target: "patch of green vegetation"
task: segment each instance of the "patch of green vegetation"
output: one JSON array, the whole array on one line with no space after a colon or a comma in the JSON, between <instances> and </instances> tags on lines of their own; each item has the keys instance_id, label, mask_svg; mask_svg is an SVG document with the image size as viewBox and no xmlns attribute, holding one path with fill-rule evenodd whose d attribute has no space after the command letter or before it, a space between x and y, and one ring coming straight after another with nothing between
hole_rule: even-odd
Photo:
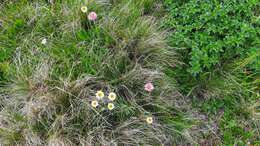
<instances>
[{"instance_id":1,"label":"patch of green vegetation","mask_svg":"<svg viewBox=\"0 0 260 146\"><path fill-rule=\"evenodd\" d=\"M222 99L218 98L219 99L211 99L204 101L199 104L198 103L199 101L194 100L194 107L199 107L203 113L207 114L211 120L217 120L219 128L220 136L219 134L220 137L223 141L222 145L246 145L248 142L253 143L256 138L256 134L254 128L256 128L247 121L251 118L252 118L250 115L249 108L245 106L247 105L241 104L241 97L227 96ZM219 117L216 119L214 118Z\"/></svg>"},{"instance_id":2,"label":"patch of green vegetation","mask_svg":"<svg viewBox=\"0 0 260 146\"><path fill-rule=\"evenodd\" d=\"M213 1L202 1L198 0L182 1L172 1L170 0L165 2L169 9L169 18L165 23L165 25L175 31L170 38L170 45L174 47L187 48L179 52L185 57L184 61L189 66L184 69L194 75L202 74L213 69L217 66L221 66L226 63L240 57L245 57L248 52L253 49L257 49L259 46L259 20L258 20L254 10L257 8L258 2L254 0L245 0L239 1L235 0Z\"/></svg>"},{"instance_id":3,"label":"patch of green vegetation","mask_svg":"<svg viewBox=\"0 0 260 146\"><path fill-rule=\"evenodd\" d=\"M221 1L200 1L196 0L178 1L170 1L165 1L165 6L168 11L168 15L163 23L164 27L172 31L169 38L169 42L170 46L180 48L176 50L182 55L183 64L173 68L169 68L164 71L170 77L176 79L178 87L184 95L193 99L193 108L198 110L209 117L208 119L203 121L204 125L211 127L210 123L214 122L213 133L202 134L202 142L205 137L205 141L199 144L206 142L209 146L213 140L218 145L247 145L248 142L254 143L259 137L257 126L254 125L253 116L249 107L255 104L259 99L259 75L260 71L259 60L260 55L259 46L259 23L257 7L259 7L258 1L250 1L246 0L240 1L233 0Z\"/></svg>"}]
</instances>

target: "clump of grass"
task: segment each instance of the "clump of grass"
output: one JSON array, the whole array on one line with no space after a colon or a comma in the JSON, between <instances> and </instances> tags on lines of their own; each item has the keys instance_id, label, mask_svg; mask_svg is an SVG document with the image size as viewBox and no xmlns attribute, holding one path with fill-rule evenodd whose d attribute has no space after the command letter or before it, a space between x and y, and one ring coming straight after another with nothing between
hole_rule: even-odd
<instances>
[{"instance_id":1,"label":"clump of grass","mask_svg":"<svg viewBox=\"0 0 260 146\"><path fill-rule=\"evenodd\" d=\"M6 12L4 36L8 36L9 26L20 20L24 28L18 31L13 29L12 39L19 42L9 47L14 50L9 54L10 69L7 73L8 77L0 92L6 97L0 112L0 139L0 144L7 145L139 145L176 145L181 141L185 143L193 143L186 129L190 128L193 124L185 110L189 106L162 71L165 66L172 66L176 64L174 51L167 44L165 40L166 33L158 28L156 19L146 13L153 4L152 0L131 0L129 1L90 1L86 4L76 1L46 3L45 1L33 2L22 1L22 2L7 3L5 7ZM96 108L92 107L91 103L95 98L95 93L101 89L106 95L110 92L115 92L119 98L114 102L115 108L111 111L106 108L106 102ZM85 15L80 12L80 7L84 5L88 6L89 10L97 12L99 18L94 22L90 22ZM150 93L143 89L146 82L152 82L156 89ZM146 122L146 117L153 117L154 121L151 125ZM12 19L18 11L22 10L18 18ZM46 43L41 44L42 39L46 39ZM6 49L5 42L2 48Z\"/></svg>"},{"instance_id":2,"label":"clump of grass","mask_svg":"<svg viewBox=\"0 0 260 146\"><path fill-rule=\"evenodd\" d=\"M140 1L130 0L132 1L127 1L116 4L114 4L112 9L110 13L103 17L105 18L101 21L101 25L105 31L112 39L112 46L111 51L115 52L122 51L126 51L129 58L134 61L142 64L143 65L152 66L151 63L157 63L156 67L164 65L170 65L172 66L177 64L176 56L171 48L167 44L166 39L167 33L158 29L158 25L155 17L149 16L144 15L144 6L148 1Z\"/></svg>"}]
</instances>

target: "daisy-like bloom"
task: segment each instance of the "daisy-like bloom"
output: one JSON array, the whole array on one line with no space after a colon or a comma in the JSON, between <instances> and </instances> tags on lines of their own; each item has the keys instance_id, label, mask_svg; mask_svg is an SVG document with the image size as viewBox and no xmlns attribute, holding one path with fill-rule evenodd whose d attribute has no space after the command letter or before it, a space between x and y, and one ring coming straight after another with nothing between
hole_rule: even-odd
<instances>
[{"instance_id":1,"label":"daisy-like bloom","mask_svg":"<svg viewBox=\"0 0 260 146\"><path fill-rule=\"evenodd\" d=\"M154 89L154 87L152 83L150 82L149 82L144 85L144 89L149 92L152 92Z\"/></svg>"},{"instance_id":2,"label":"daisy-like bloom","mask_svg":"<svg viewBox=\"0 0 260 146\"><path fill-rule=\"evenodd\" d=\"M148 117L147 116L146 121L148 124L152 124L153 122L153 118L152 117Z\"/></svg>"},{"instance_id":3,"label":"daisy-like bloom","mask_svg":"<svg viewBox=\"0 0 260 146\"><path fill-rule=\"evenodd\" d=\"M87 12L88 8L86 6L82 6L81 9L82 12L85 13Z\"/></svg>"},{"instance_id":4,"label":"daisy-like bloom","mask_svg":"<svg viewBox=\"0 0 260 146\"><path fill-rule=\"evenodd\" d=\"M88 20L93 21L95 21L97 18L97 14L94 12L90 12L88 15Z\"/></svg>"},{"instance_id":5,"label":"daisy-like bloom","mask_svg":"<svg viewBox=\"0 0 260 146\"><path fill-rule=\"evenodd\" d=\"M110 101L114 101L116 98L116 94L114 92L112 92L110 93L109 94L108 98Z\"/></svg>"},{"instance_id":6,"label":"daisy-like bloom","mask_svg":"<svg viewBox=\"0 0 260 146\"><path fill-rule=\"evenodd\" d=\"M95 108L100 104L97 103L99 102L95 100L91 102L91 106Z\"/></svg>"},{"instance_id":7,"label":"daisy-like bloom","mask_svg":"<svg viewBox=\"0 0 260 146\"><path fill-rule=\"evenodd\" d=\"M97 99L102 99L104 96L104 92L100 90L101 91L97 91L96 96Z\"/></svg>"},{"instance_id":8,"label":"daisy-like bloom","mask_svg":"<svg viewBox=\"0 0 260 146\"><path fill-rule=\"evenodd\" d=\"M108 107L109 110L113 110L115 106L114 105L113 103L108 103L107 107Z\"/></svg>"},{"instance_id":9,"label":"daisy-like bloom","mask_svg":"<svg viewBox=\"0 0 260 146\"><path fill-rule=\"evenodd\" d=\"M41 42L41 44L45 45L46 43L47 45L47 39L44 38Z\"/></svg>"}]
</instances>

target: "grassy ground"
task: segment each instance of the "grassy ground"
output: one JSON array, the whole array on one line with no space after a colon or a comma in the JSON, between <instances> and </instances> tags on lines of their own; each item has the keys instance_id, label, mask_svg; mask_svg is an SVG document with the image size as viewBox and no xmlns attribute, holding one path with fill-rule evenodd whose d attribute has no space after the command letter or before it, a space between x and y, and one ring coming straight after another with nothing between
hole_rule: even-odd
<instances>
[{"instance_id":1,"label":"grassy ground","mask_svg":"<svg viewBox=\"0 0 260 146\"><path fill-rule=\"evenodd\" d=\"M192 31L186 31L185 24L198 24L191 19L174 19L178 16L187 15L189 11L175 8L185 2L187 6L193 6L192 1L178 2L150 0L91 0L87 1L77 0L54 1L40 0L31 1L23 0L1 1L0 12L0 145L48 145L52 146L63 145L251 145L260 145L259 122L260 115L259 90L260 59L258 31L259 23L258 13L256 7L260 5L255 2L240 16L249 18L246 23L252 23L252 27L248 27L245 31L251 32L240 34L243 41L238 43L245 53L231 56L229 51L215 51L217 57L227 53L229 57L217 58L207 51L209 59L202 59L196 56L200 51L191 49L189 44L184 45L183 40L202 42L203 38L190 37ZM96 108L92 103L97 100L96 93L101 90L105 93L104 100L98 100L99 104ZM93 21L89 20L87 15L91 12L97 12L97 20ZM144 87L146 83L153 83L154 91L146 91ZM113 101L109 100L108 96L113 91L118 97ZM233 40L228 40L230 46L227 50L233 49ZM88 7L86 14L80 9L84 6ZM111 110L107 106L112 103L116 107ZM249 16L250 7L254 13ZM198 6L195 10L203 9ZM212 43L218 38L211 39ZM203 33L199 31L195 34ZM243 38L247 35L252 36Z\"/></svg>"}]
</instances>

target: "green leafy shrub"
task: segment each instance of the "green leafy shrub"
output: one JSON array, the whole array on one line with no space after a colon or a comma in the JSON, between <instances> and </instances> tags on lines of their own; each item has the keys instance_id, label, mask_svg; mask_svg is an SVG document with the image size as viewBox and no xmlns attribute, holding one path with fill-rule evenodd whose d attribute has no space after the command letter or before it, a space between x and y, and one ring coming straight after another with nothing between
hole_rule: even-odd
<instances>
[{"instance_id":1,"label":"green leafy shrub","mask_svg":"<svg viewBox=\"0 0 260 146\"><path fill-rule=\"evenodd\" d=\"M257 4L257 0L216 0L212 1L190 0L183 1L179 0L177 1L167 0L166 3L170 10L169 18L166 22L166 26L170 27L174 32L170 39L171 46L188 48L186 50L181 52L185 58L185 61L188 65L187 70L194 75L209 71L215 66L228 62L233 59L246 56L247 52L253 49L257 49L257 45L259 45L259 19L254 15Z\"/></svg>"},{"instance_id":2,"label":"green leafy shrub","mask_svg":"<svg viewBox=\"0 0 260 146\"><path fill-rule=\"evenodd\" d=\"M257 144L256 139L259 139L258 129L255 125L254 116L250 115L250 106L259 100L259 75L260 71L259 28L259 3L254 0L214 0L210 1L188 0L166 0L165 3L169 13L163 25L172 32L169 38L169 43L172 47L183 48L178 51L182 55L184 64L174 69L168 68L165 73L171 77L176 79L179 84L182 93L194 99L193 109L198 108L201 114L205 114L207 118L202 123L203 126L208 125L209 130L206 128L202 135L197 135L199 145L240 145Z\"/></svg>"}]
</instances>

